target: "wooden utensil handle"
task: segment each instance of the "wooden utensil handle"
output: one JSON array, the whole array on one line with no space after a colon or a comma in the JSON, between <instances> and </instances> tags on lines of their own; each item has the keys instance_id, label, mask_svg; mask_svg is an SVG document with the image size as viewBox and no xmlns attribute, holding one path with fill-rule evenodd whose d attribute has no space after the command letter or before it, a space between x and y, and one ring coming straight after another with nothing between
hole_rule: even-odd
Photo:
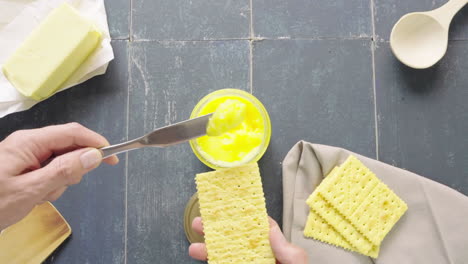
<instances>
[{"instance_id":1,"label":"wooden utensil handle","mask_svg":"<svg viewBox=\"0 0 468 264\"><path fill-rule=\"evenodd\" d=\"M452 20L456 13L468 3L468 0L451 0L447 2L447 3L440 7L432 11L434 17L436 17L439 22L448 30L449 27Z\"/></svg>"}]
</instances>

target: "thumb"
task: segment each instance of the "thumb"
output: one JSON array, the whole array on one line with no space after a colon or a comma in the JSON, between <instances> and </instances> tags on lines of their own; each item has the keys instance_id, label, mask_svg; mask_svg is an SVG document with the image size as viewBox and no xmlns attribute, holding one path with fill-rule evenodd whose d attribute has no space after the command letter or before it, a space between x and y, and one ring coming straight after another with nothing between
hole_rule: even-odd
<instances>
[{"instance_id":1,"label":"thumb","mask_svg":"<svg viewBox=\"0 0 468 264\"><path fill-rule=\"evenodd\" d=\"M63 187L76 184L80 182L83 175L95 168L102 162L102 155L99 150L92 148L83 148L85 149L80 149L58 156L43 168L29 172L23 177L17 177L30 181L34 184L42 189L40 193L45 192L45 194Z\"/></svg>"},{"instance_id":2,"label":"thumb","mask_svg":"<svg viewBox=\"0 0 468 264\"><path fill-rule=\"evenodd\" d=\"M308 258L306 252L302 249L288 242L281 231L281 230L277 223L270 217L270 243L274 254L278 262L282 264L308 264Z\"/></svg>"}]
</instances>

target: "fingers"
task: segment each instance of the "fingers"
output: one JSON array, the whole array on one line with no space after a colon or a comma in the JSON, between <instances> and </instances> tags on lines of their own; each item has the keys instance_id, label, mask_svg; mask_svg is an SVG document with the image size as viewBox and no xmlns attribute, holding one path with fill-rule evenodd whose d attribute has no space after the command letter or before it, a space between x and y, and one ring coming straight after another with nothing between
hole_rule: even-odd
<instances>
[{"instance_id":1,"label":"fingers","mask_svg":"<svg viewBox=\"0 0 468 264\"><path fill-rule=\"evenodd\" d=\"M203 243L192 243L189 248L189 255L193 258L198 260L205 261L207 260L207 252L206 245ZM203 230L203 226L201 217L197 217L193 219L192 224L192 229L196 232L201 235L204 235Z\"/></svg>"},{"instance_id":2,"label":"fingers","mask_svg":"<svg viewBox=\"0 0 468 264\"><path fill-rule=\"evenodd\" d=\"M108 145L109 143L104 137L93 131L77 123L69 123L62 125L50 126L38 129L31 130L34 134L34 140L44 148L56 152L71 146L84 147L90 147L99 148Z\"/></svg>"},{"instance_id":3,"label":"fingers","mask_svg":"<svg viewBox=\"0 0 468 264\"><path fill-rule=\"evenodd\" d=\"M51 202L55 201L66 191L67 187L65 186L66 187L62 187L58 189L47 194L47 196L42 200L46 201L50 201Z\"/></svg>"},{"instance_id":4,"label":"fingers","mask_svg":"<svg viewBox=\"0 0 468 264\"><path fill-rule=\"evenodd\" d=\"M201 217L197 217L193 219L192 224L192 229L197 233L201 235L204 235L203 228L202 220Z\"/></svg>"},{"instance_id":5,"label":"fingers","mask_svg":"<svg viewBox=\"0 0 468 264\"><path fill-rule=\"evenodd\" d=\"M40 192L45 194L44 197L51 192L67 186L79 183L81 180L83 175L95 168L101 163L102 157L101 152L96 149L88 148L73 151L54 158L49 164L42 168L25 174L17 178L18 181L24 181L24 184L31 186L35 186Z\"/></svg>"},{"instance_id":6,"label":"fingers","mask_svg":"<svg viewBox=\"0 0 468 264\"><path fill-rule=\"evenodd\" d=\"M289 243L284 236L280 228L276 222L270 216L269 220L270 224L270 243L274 254L277 260L282 264L308 264L308 258L306 252L302 249Z\"/></svg>"},{"instance_id":7,"label":"fingers","mask_svg":"<svg viewBox=\"0 0 468 264\"><path fill-rule=\"evenodd\" d=\"M115 155L113 156L111 156L103 160L103 162L105 162L107 164L111 165L115 165L119 163L119 158Z\"/></svg>"},{"instance_id":8,"label":"fingers","mask_svg":"<svg viewBox=\"0 0 468 264\"><path fill-rule=\"evenodd\" d=\"M288 243L286 239L282 233L277 223L270 217L269 216L270 230L270 243L273 251L276 257L281 263L286 264L285 260L287 256L287 255L284 249L285 248L289 247Z\"/></svg>"},{"instance_id":9,"label":"fingers","mask_svg":"<svg viewBox=\"0 0 468 264\"><path fill-rule=\"evenodd\" d=\"M190 245L189 250L189 255L193 258L202 261L206 261L207 259L207 252L206 245L203 243L194 243Z\"/></svg>"},{"instance_id":10,"label":"fingers","mask_svg":"<svg viewBox=\"0 0 468 264\"><path fill-rule=\"evenodd\" d=\"M54 156L58 156L66 153L72 151L82 148L83 147L77 146L70 146L72 147L61 149L63 150L58 151L54 151ZM113 156L111 156L105 159L102 161L110 165L116 165L119 161L118 157L115 155ZM44 161L42 164L44 165Z\"/></svg>"},{"instance_id":11,"label":"fingers","mask_svg":"<svg viewBox=\"0 0 468 264\"><path fill-rule=\"evenodd\" d=\"M85 147L99 148L110 144L104 137L93 131L77 123L69 123L69 124L50 126L42 128L29 130L16 131L5 140L17 147L29 150L41 162L43 162L53 154L59 155L72 150ZM115 156L105 160L110 164L115 164L119 161Z\"/></svg>"},{"instance_id":12,"label":"fingers","mask_svg":"<svg viewBox=\"0 0 468 264\"><path fill-rule=\"evenodd\" d=\"M278 263L285 264L308 264L308 256L304 250L288 242L284 236L278 224L269 216L270 230L270 243L274 254L276 258ZM207 261L207 251L205 243L192 243L189 248L189 254L192 258L203 261ZM201 217L196 217L192 222L192 228L198 233L203 235L203 228L202 221Z\"/></svg>"}]
</instances>

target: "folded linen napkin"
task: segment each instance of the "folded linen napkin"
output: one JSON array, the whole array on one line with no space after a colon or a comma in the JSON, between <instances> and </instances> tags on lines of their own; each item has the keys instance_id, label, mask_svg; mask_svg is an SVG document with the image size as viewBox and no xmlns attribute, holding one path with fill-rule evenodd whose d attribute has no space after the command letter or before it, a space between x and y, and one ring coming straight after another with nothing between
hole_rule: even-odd
<instances>
[{"instance_id":1,"label":"folded linen napkin","mask_svg":"<svg viewBox=\"0 0 468 264\"><path fill-rule=\"evenodd\" d=\"M316 264L357 263L397 263L401 264L410 263L439 264L450 263L457 264L468 263L468 197L446 186L415 174L372 159L367 158L340 148L308 143L301 141L292 148L285 158L283 164L283 230L287 238L293 243L305 249L309 255L310 263ZM326 175L336 166L340 165L350 155L355 155L402 199L408 204L408 210L383 240L378 258L374 259L311 239L304 236L303 232L309 211L309 207L305 201Z\"/></svg>"}]
</instances>

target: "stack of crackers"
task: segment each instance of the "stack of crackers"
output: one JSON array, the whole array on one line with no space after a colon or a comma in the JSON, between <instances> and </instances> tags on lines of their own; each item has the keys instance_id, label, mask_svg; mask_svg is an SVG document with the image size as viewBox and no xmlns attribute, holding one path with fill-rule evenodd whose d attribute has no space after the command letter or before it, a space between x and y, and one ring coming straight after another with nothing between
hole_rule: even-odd
<instances>
[{"instance_id":1,"label":"stack of crackers","mask_svg":"<svg viewBox=\"0 0 468 264\"><path fill-rule=\"evenodd\" d=\"M342 165L332 170L306 201L310 208L310 211L304 231L305 236L369 256L374 258L378 257L380 246L384 238L408 208L405 203L354 156L350 156ZM210 264L229 263L241 263L274 264L275 260L269 241L269 223L258 165L254 163L239 167L198 174L196 180L201 213L203 220L206 245Z\"/></svg>"},{"instance_id":2,"label":"stack of crackers","mask_svg":"<svg viewBox=\"0 0 468 264\"><path fill-rule=\"evenodd\" d=\"M243 166L204 173L196 175L196 181L201 214L203 221L206 245L208 253L208 260L210 264L229 263L241 263L274 264L275 260L269 241L269 224L264 195L258 165L254 163Z\"/></svg>"},{"instance_id":3,"label":"stack of crackers","mask_svg":"<svg viewBox=\"0 0 468 264\"><path fill-rule=\"evenodd\" d=\"M354 156L350 156L342 165L332 170L306 201L310 208L310 212L305 226L304 235L312 238L375 258L378 257L380 245L383 239L409 207L403 201Z\"/></svg>"}]
</instances>

